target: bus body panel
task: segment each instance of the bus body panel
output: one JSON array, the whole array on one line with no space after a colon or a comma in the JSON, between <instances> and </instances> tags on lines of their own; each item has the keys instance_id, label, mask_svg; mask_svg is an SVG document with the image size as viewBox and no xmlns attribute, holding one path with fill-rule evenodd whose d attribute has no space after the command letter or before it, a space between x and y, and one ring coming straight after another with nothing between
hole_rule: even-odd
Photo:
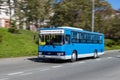
<instances>
[{"instance_id":1,"label":"bus body panel","mask_svg":"<svg viewBox=\"0 0 120 80\"><path fill-rule=\"evenodd\" d=\"M94 51L97 50L98 54L103 54L104 52L104 47L103 49L104 45L99 44L101 45L97 44L95 45L89 44L74 44L70 45L65 45L65 49L64 47L66 54L67 55L71 55L73 51L77 51L78 57L81 55L86 55L86 58L88 53L88 56L93 56L94 55ZM99 46L99 47L98 48L98 46ZM71 49L71 47L72 47L72 48ZM96 47L96 48L95 49L95 47Z\"/></svg>"}]
</instances>

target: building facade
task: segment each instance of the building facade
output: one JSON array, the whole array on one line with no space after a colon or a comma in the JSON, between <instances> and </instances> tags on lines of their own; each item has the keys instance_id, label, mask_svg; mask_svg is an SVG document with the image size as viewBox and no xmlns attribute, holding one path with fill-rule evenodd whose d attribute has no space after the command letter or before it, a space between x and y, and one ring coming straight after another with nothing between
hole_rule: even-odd
<instances>
[{"instance_id":1,"label":"building facade","mask_svg":"<svg viewBox=\"0 0 120 80\"><path fill-rule=\"evenodd\" d=\"M9 28L10 24L10 17L14 14L14 10L12 9L13 5L12 7L13 3L13 0L0 0L0 27L4 27Z\"/></svg>"},{"instance_id":2,"label":"building facade","mask_svg":"<svg viewBox=\"0 0 120 80\"><path fill-rule=\"evenodd\" d=\"M6 0L0 0L0 27L7 27L8 29L9 25L9 18L10 20L9 15L9 8L8 1Z\"/></svg>"}]
</instances>

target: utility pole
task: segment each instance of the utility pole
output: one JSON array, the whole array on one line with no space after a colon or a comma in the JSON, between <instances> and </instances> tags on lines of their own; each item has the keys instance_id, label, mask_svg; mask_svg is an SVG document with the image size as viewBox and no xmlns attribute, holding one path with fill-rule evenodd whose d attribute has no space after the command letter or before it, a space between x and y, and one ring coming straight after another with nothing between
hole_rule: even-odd
<instances>
[{"instance_id":1,"label":"utility pole","mask_svg":"<svg viewBox=\"0 0 120 80\"><path fill-rule=\"evenodd\" d=\"M92 32L94 32L94 22L95 10L95 0L92 0Z\"/></svg>"}]
</instances>

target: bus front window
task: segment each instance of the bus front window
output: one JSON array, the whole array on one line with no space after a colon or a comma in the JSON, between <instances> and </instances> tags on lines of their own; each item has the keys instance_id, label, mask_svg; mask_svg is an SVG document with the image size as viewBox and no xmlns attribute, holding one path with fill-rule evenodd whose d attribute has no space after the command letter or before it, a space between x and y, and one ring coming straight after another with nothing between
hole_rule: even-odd
<instances>
[{"instance_id":1,"label":"bus front window","mask_svg":"<svg viewBox=\"0 0 120 80\"><path fill-rule=\"evenodd\" d=\"M48 34L46 35L40 35L39 41L39 45L62 45L63 43L63 35L56 35L50 34L52 35Z\"/></svg>"}]
</instances>

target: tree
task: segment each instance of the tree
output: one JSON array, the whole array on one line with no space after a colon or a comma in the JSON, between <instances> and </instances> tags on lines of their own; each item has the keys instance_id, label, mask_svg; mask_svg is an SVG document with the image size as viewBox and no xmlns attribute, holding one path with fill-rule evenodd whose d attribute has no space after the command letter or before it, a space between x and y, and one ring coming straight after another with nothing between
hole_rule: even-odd
<instances>
[{"instance_id":1,"label":"tree","mask_svg":"<svg viewBox=\"0 0 120 80\"><path fill-rule=\"evenodd\" d=\"M115 17L111 18L111 23L110 24L112 25L107 28L109 29L105 31L107 39L108 38L110 38L118 40L120 39L120 22L119 24L120 19L120 15L116 15Z\"/></svg>"},{"instance_id":2,"label":"tree","mask_svg":"<svg viewBox=\"0 0 120 80\"><path fill-rule=\"evenodd\" d=\"M84 3L86 2L90 2L86 0L87 1L79 0L74 0L76 1L70 0L64 0L62 3L58 4L55 5L55 14L51 19L51 24L54 25L59 26L63 25L68 26L76 26L74 27L84 26L85 25L83 21L83 23L81 23L82 19L86 18L84 19L86 19L87 15L85 16L82 15L88 10L84 8L89 6L87 5L89 4ZM86 21L90 22L87 20L86 20Z\"/></svg>"},{"instance_id":3,"label":"tree","mask_svg":"<svg viewBox=\"0 0 120 80\"><path fill-rule=\"evenodd\" d=\"M95 31L98 32L104 32L104 29L107 29L105 28L107 23L107 27L108 25L109 19L106 19L112 15L112 13L111 13L113 9L112 8L110 4L105 0L95 0L95 4L96 2L95 7Z\"/></svg>"},{"instance_id":4,"label":"tree","mask_svg":"<svg viewBox=\"0 0 120 80\"><path fill-rule=\"evenodd\" d=\"M70 0L64 0L63 2L55 5L54 8L55 6L54 10L55 14L51 19L51 25L59 26L66 25L64 26L69 26L80 27L87 30L91 30L91 23L92 7L92 0L74 0L76 1ZM103 18L103 16L97 13L96 12L100 12L101 11L109 9L107 8L111 8L111 6L104 0L95 0L95 13L96 13L95 16L95 21L98 21L95 24L95 30L95 31L99 31L97 30L96 29L100 28L99 27L99 25L103 22L101 22ZM97 23L98 22L100 23Z\"/></svg>"},{"instance_id":5,"label":"tree","mask_svg":"<svg viewBox=\"0 0 120 80\"><path fill-rule=\"evenodd\" d=\"M46 12L45 8L46 4L46 1L42 0L15 0L15 7L16 5L15 10L15 15L14 15L17 19L18 21L19 19L19 23L25 22L26 22L26 24L30 25L28 24L33 23L37 26L35 27L39 27L39 23L44 20L45 15L46 17Z\"/></svg>"}]
</instances>

